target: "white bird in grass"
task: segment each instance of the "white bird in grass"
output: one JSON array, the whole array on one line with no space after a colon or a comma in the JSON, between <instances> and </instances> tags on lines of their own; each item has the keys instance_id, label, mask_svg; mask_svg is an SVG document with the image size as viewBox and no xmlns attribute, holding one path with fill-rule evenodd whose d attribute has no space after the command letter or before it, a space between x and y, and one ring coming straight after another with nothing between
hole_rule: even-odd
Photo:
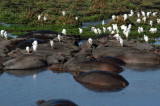
<instances>
[{"instance_id":1,"label":"white bird in grass","mask_svg":"<svg viewBox=\"0 0 160 106\"><path fill-rule=\"evenodd\" d=\"M129 24L128 27L128 29L131 29L132 25L133 24Z\"/></svg>"},{"instance_id":2,"label":"white bird in grass","mask_svg":"<svg viewBox=\"0 0 160 106\"><path fill-rule=\"evenodd\" d=\"M102 22L103 27L105 24L104 19Z\"/></svg>"},{"instance_id":3,"label":"white bird in grass","mask_svg":"<svg viewBox=\"0 0 160 106\"><path fill-rule=\"evenodd\" d=\"M124 21L127 19L127 14L125 14L123 15Z\"/></svg>"},{"instance_id":4,"label":"white bird in grass","mask_svg":"<svg viewBox=\"0 0 160 106\"><path fill-rule=\"evenodd\" d=\"M127 26L123 25L121 25L121 30L126 30L127 28Z\"/></svg>"},{"instance_id":5,"label":"white bird in grass","mask_svg":"<svg viewBox=\"0 0 160 106\"><path fill-rule=\"evenodd\" d=\"M138 32L139 34L143 32L143 30L144 32L143 27L138 27Z\"/></svg>"},{"instance_id":6,"label":"white bird in grass","mask_svg":"<svg viewBox=\"0 0 160 106\"><path fill-rule=\"evenodd\" d=\"M145 12L143 11L141 11L142 16L145 17Z\"/></svg>"},{"instance_id":7,"label":"white bird in grass","mask_svg":"<svg viewBox=\"0 0 160 106\"><path fill-rule=\"evenodd\" d=\"M115 34L115 31L111 31L111 34Z\"/></svg>"},{"instance_id":8,"label":"white bird in grass","mask_svg":"<svg viewBox=\"0 0 160 106\"><path fill-rule=\"evenodd\" d=\"M40 21L41 17L41 13L39 16L38 14L38 21Z\"/></svg>"},{"instance_id":9,"label":"white bird in grass","mask_svg":"<svg viewBox=\"0 0 160 106\"><path fill-rule=\"evenodd\" d=\"M137 17L139 18L140 17L140 13L138 11L137 13Z\"/></svg>"},{"instance_id":10,"label":"white bird in grass","mask_svg":"<svg viewBox=\"0 0 160 106\"><path fill-rule=\"evenodd\" d=\"M66 29L63 29L62 32L65 36L66 34Z\"/></svg>"},{"instance_id":11,"label":"white bird in grass","mask_svg":"<svg viewBox=\"0 0 160 106\"><path fill-rule=\"evenodd\" d=\"M108 29L106 30L109 30L110 34L112 31L112 27L111 26L106 28Z\"/></svg>"},{"instance_id":12,"label":"white bird in grass","mask_svg":"<svg viewBox=\"0 0 160 106\"><path fill-rule=\"evenodd\" d=\"M137 19L136 23L137 21L137 23L141 23L141 19Z\"/></svg>"},{"instance_id":13,"label":"white bird in grass","mask_svg":"<svg viewBox=\"0 0 160 106\"><path fill-rule=\"evenodd\" d=\"M38 47L38 43L36 39L32 44L33 50L35 52L36 52Z\"/></svg>"},{"instance_id":14,"label":"white bird in grass","mask_svg":"<svg viewBox=\"0 0 160 106\"><path fill-rule=\"evenodd\" d=\"M112 15L112 20L115 20L116 18L116 16L114 15Z\"/></svg>"},{"instance_id":15,"label":"white bird in grass","mask_svg":"<svg viewBox=\"0 0 160 106\"><path fill-rule=\"evenodd\" d=\"M154 12L154 13L152 14L155 18L157 14L157 12Z\"/></svg>"},{"instance_id":16,"label":"white bird in grass","mask_svg":"<svg viewBox=\"0 0 160 106\"><path fill-rule=\"evenodd\" d=\"M147 12L147 17L150 17L151 12Z\"/></svg>"},{"instance_id":17,"label":"white bird in grass","mask_svg":"<svg viewBox=\"0 0 160 106\"><path fill-rule=\"evenodd\" d=\"M5 30L1 30L1 36L4 37L4 34Z\"/></svg>"},{"instance_id":18,"label":"white bird in grass","mask_svg":"<svg viewBox=\"0 0 160 106\"><path fill-rule=\"evenodd\" d=\"M100 28L97 29L99 36L101 33L102 32Z\"/></svg>"},{"instance_id":19,"label":"white bird in grass","mask_svg":"<svg viewBox=\"0 0 160 106\"><path fill-rule=\"evenodd\" d=\"M79 33L82 34L83 30L82 28L79 28Z\"/></svg>"},{"instance_id":20,"label":"white bird in grass","mask_svg":"<svg viewBox=\"0 0 160 106\"><path fill-rule=\"evenodd\" d=\"M98 34L98 31L95 27L94 32L96 34Z\"/></svg>"},{"instance_id":21,"label":"white bird in grass","mask_svg":"<svg viewBox=\"0 0 160 106\"><path fill-rule=\"evenodd\" d=\"M160 24L160 19L157 19L157 23Z\"/></svg>"},{"instance_id":22,"label":"white bird in grass","mask_svg":"<svg viewBox=\"0 0 160 106\"><path fill-rule=\"evenodd\" d=\"M151 19L149 24L152 26L153 26L153 21Z\"/></svg>"},{"instance_id":23,"label":"white bird in grass","mask_svg":"<svg viewBox=\"0 0 160 106\"><path fill-rule=\"evenodd\" d=\"M142 17L144 18L142 19L144 22L145 24L146 20L146 17Z\"/></svg>"},{"instance_id":24,"label":"white bird in grass","mask_svg":"<svg viewBox=\"0 0 160 106\"><path fill-rule=\"evenodd\" d=\"M54 46L54 41L52 40L50 40L50 43L52 50Z\"/></svg>"},{"instance_id":25,"label":"white bird in grass","mask_svg":"<svg viewBox=\"0 0 160 106\"><path fill-rule=\"evenodd\" d=\"M61 35L59 33L57 37L59 42L61 41Z\"/></svg>"},{"instance_id":26,"label":"white bird in grass","mask_svg":"<svg viewBox=\"0 0 160 106\"><path fill-rule=\"evenodd\" d=\"M149 32L150 31L153 35L154 34L157 32L157 28L150 28Z\"/></svg>"},{"instance_id":27,"label":"white bird in grass","mask_svg":"<svg viewBox=\"0 0 160 106\"><path fill-rule=\"evenodd\" d=\"M130 31L131 30L127 29L123 31L124 36L125 34L126 39L128 39L130 32Z\"/></svg>"},{"instance_id":28,"label":"white bird in grass","mask_svg":"<svg viewBox=\"0 0 160 106\"><path fill-rule=\"evenodd\" d=\"M27 46L26 49L27 53L30 53L29 46Z\"/></svg>"},{"instance_id":29,"label":"white bird in grass","mask_svg":"<svg viewBox=\"0 0 160 106\"><path fill-rule=\"evenodd\" d=\"M66 13L64 12L66 11L62 11L62 14L64 17Z\"/></svg>"},{"instance_id":30,"label":"white bird in grass","mask_svg":"<svg viewBox=\"0 0 160 106\"><path fill-rule=\"evenodd\" d=\"M147 44L149 39L147 35L144 35L144 39Z\"/></svg>"},{"instance_id":31,"label":"white bird in grass","mask_svg":"<svg viewBox=\"0 0 160 106\"><path fill-rule=\"evenodd\" d=\"M43 17L44 21L47 21L47 17L45 16Z\"/></svg>"},{"instance_id":32,"label":"white bird in grass","mask_svg":"<svg viewBox=\"0 0 160 106\"><path fill-rule=\"evenodd\" d=\"M78 21L79 17L75 17L75 20Z\"/></svg>"},{"instance_id":33,"label":"white bird in grass","mask_svg":"<svg viewBox=\"0 0 160 106\"><path fill-rule=\"evenodd\" d=\"M106 33L106 29L107 28L103 27L103 32Z\"/></svg>"},{"instance_id":34,"label":"white bird in grass","mask_svg":"<svg viewBox=\"0 0 160 106\"><path fill-rule=\"evenodd\" d=\"M4 38L7 39L8 39L8 35L6 30L4 33Z\"/></svg>"}]
</instances>

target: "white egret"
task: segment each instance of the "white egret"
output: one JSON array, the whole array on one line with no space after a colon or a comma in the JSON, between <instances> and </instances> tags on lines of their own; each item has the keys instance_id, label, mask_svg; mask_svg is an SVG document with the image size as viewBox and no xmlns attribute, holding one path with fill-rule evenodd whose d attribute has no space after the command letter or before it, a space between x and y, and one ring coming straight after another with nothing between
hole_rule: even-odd
<instances>
[{"instance_id":1,"label":"white egret","mask_svg":"<svg viewBox=\"0 0 160 106\"><path fill-rule=\"evenodd\" d=\"M147 12L147 17L149 17L151 13L152 12Z\"/></svg>"},{"instance_id":2,"label":"white egret","mask_svg":"<svg viewBox=\"0 0 160 106\"><path fill-rule=\"evenodd\" d=\"M103 27L105 24L104 19L102 22Z\"/></svg>"},{"instance_id":3,"label":"white egret","mask_svg":"<svg viewBox=\"0 0 160 106\"><path fill-rule=\"evenodd\" d=\"M34 73L33 78L36 79L37 77L36 73L35 75Z\"/></svg>"},{"instance_id":4,"label":"white egret","mask_svg":"<svg viewBox=\"0 0 160 106\"><path fill-rule=\"evenodd\" d=\"M64 12L66 11L62 11L62 14L64 17L66 13Z\"/></svg>"},{"instance_id":5,"label":"white egret","mask_svg":"<svg viewBox=\"0 0 160 106\"><path fill-rule=\"evenodd\" d=\"M160 24L160 19L157 19L157 23Z\"/></svg>"},{"instance_id":6,"label":"white egret","mask_svg":"<svg viewBox=\"0 0 160 106\"><path fill-rule=\"evenodd\" d=\"M125 22L127 19L127 14L125 14L123 16Z\"/></svg>"},{"instance_id":7,"label":"white egret","mask_svg":"<svg viewBox=\"0 0 160 106\"><path fill-rule=\"evenodd\" d=\"M157 32L157 28L150 28L149 32L150 31L153 35L154 34Z\"/></svg>"},{"instance_id":8,"label":"white egret","mask_svg":"<svg viewBox=\"0 0 160 106\"><path fill-rule=\"evenodd\" d=\"M27 46L26 49L27 53L30 53L29 46Z\"/></svg>"},{"instance_id":9,"label":"white egret","mask_svg":"<svg viewBox=\"0 0 160 106\"><path fill-rule=\"evenodd\" d=\"M40 21L41 17L41 13L39 16L38 14L38 21Z\"/></svg>"},{"instance_id":10,"label":"white egret","mask_svg":"<svg viewBox=\"0 0 160 106\"><path fill-rule=\"evenodd\" d=\"M98 31L95 27L94 32L96 34L98 34Z\"/></svg>"},{"instance_id":11,"label":"white egret","mask_svg":"<svg viewBox=\"0 0 160 106\"><path fill-rule=\"evenodd\" d=\"M118 42L119 40L119 36L121 35L117 34L116 34L112 37L115 37Z\"/></svg>"},{"instance_id":12,"label":"white egret","mask_svg":"<svg viewBox=\"0 0 160 106\"><path fill-rule=\"evenodd\" d=\"M1 30L1 36L4 37L4 34L5 30Z\"/></svg>"},{"instance_id":13,"label":"white egret","mask_svg":"<svg viewBox=\"0 0 160 106\"><path fill-rule=\"evenodd\" d=\"M149 39L147 35L144 35L144 39L147 44Z\"/></svg>"},{"instance_id":14,"label":"white egret","mask_svg":"<svg viewBox=\"0 0 160 106\"><path fill-rule=\"evenodd\" d=\"M145 17L145 12L143 11L141 11L142 16Z\"/></svg>"},{"instance_id":15,"label":"white egret","mask_svg":"<svg viewBox=\"0 0 160 106\"><path fill-rule=\"evenodd\" d=\"M154 12L154 13L152 14L155 18L157 14L157 12Z\"/></svg>"},{"instance_id":16,"label":"white egret","mask_svg":"<svg viewBox=\"0 0 160 106\"><path fill-rule=\"evenodd\" d=\"M59 33L57 37L59 42L61 41L61 35Z\"/></svg>"},{"instance_id":17,"label":"white egret","mask_svg":"<svg viewBox=\"0 0 160 106\"><path fill-rule=\"evenodd\" d=\"M8 39L8 35L6 30L4 33L4 38L7 39Z\"/></svg>"},{"instance_id":18,"label":"white egret","mask_svg":"<svg viewBox=\"0 0 160 106\"><path fill-rule=\"evenodd\" d=\"M103 27L103 32L106 33L106 29L107 28Z\"/></svg>"},{"instance_id":19,"label":"white egret","mask_svg":"<svg viewBox=\"0 0 160 106\"><path fill-rule=\"evenodd\" d=\"M137 19L136 23L137 21L137 23L141 23L141 19Z\"/></svg>"},{"instance_id":20,"label":"white egret","mask_svg":"<svg viewBox=\"0 0 160 106\"><path fill-rule=\"evenodd\" d=\"M97 29L99 36L101 33L102 32L100 28Z\"/></svg>"},{"instance_id":21,"label":"white egret","mask_svg":"<svg viewBox=\"0 0 160 106\"><path fill-rule=\"evenodd\" d=\"M112 15L112 20L115 20L116 18L116 16L114 15Z\"/></svg>"},{"instance_id":22,"label":"white egret","mask_svg":"<svg viewBox=\"0 0 160 106\"><path fill-rule=\"evenodd\" d=\"M111 31L111 34L115 34L115 31Z\"/></svg>"},{"instance_id":23,"label":"white egret","mask_svg":"<svg viewBox=\"0 0 160 106\"><path fill-rule=\"evenodd\" d=\"M47 21L47 17L45 16L43 17L44 21Z\"/></svg>"},{"instance_id":24,"label":"white egret","mask_svg":"<svg viewBox=\"0 0 160 106\"><path fill-rule=\"evenodd\" d=\"M110 31L108 32L112 32L112 27L110 26L111 27L107 27L107 29Z\"/></svg>"},{"instance_id":25,"label":"white egret","mask_svg":"<svg viewBox=\"0 0 160 106\"><path fill-rule=\"evenodd\" d=\"M78 21L79 17L75 17L75 20Z\"/></svg>"},{"instance_id":26,"label":"white egret","mask_svg":"<svg viewBox=\"0 0 160 106\"><path fill-rule=\"evenodd\" d=\"M143 30L144 32L143 27L138 27L138 32L139 34L143 32Z\"/></svg>"},{"instance_id":27,"label":"white egret","mask_svg":"<svg viewBox=\"0 0 160 106\"><path fill-rule=\"evenodd\" d=\"M153 26L153 21L151 19L149 24L152 26Z\"/></svg>"},{"instance_id":28,"label":"white egret","mask_svg":"<svg viewBox=\"0 0 160 106\"><path fill-rule=\"evenodd\" d=\"M38 43L36 39L32 44L33 50L35 52L36 52L38 47Z\"/></svg>"},{"instance_id":29,"label":"white egret","mask_svg":"<svg viewBox=\"0 0 160 106\"><path fill-rule=\"evenodd\" d=\"M52 50L54 46L54 41L52 40L50 40L50 43Z\"/></svg>"},{"instance_id":30,"label":"white egret","mask_svg":"<svg viewBox=\"0 0 160 106\"><path fill-rule=\"evenodd\" d=\"M140 13L138 11L137 13L137 17L139 18L140 17Z\"/></svg>"},{"instance_id":31,"label":"white egret","mask_svg":"<svg viewBox=\"0 0 160 106\"><path fill-rule=\"evenodd\" d=\"M144 22L145 24L146 20L146 17L142 17L144 18L142 19Z\"/></svg>"},{"instance_id":32,"label":"white egret","mask_svg":"<svg viewBox=\"0 0 160 106\"><path fill-rule=\"evenodd\" d=\"M122 47L123 45L123 38L122 40L121 36L119 36L119 41L121 45Z\"/></svg>"},{"instance_id":33,"label":"white egret","mask_svg":"<svg viewBox=\"0 0 160 106\"><path fill-rule=\"evenodd\" d=\"M66 34L66 29L63 29L62 32L65 36Z\"/></svg>"},{"instance_id":34,"label":"white egret","mask_svg":"<svg viewBox=\"0 0 160 106\"><path fill-rule=\"evenodd\" d=\"M83 30L82 28L79 28L79 33L82 34Z\"/></svg>"},{"instance_id":35,"label":"white egret","mask_svg":"<svg viewBox=\"0 0 160 106\"><path fill-rule=\"evenodd\" d=\"M92 44L92 40L93 42L92 38L89 38L88 40L89 44L93 45Z\"/></svg>"}]
</instances>

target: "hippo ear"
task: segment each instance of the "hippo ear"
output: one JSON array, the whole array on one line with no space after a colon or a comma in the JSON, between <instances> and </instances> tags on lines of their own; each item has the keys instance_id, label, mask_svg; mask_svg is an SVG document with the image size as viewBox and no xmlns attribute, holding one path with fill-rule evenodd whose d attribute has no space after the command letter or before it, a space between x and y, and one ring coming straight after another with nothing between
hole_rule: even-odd
<instances>
[{"instance_id":1,"label":"hippo ear","mask_svg":"<svg viewBox=\"0 0 160 106\"><path fill-rule=\"evenodd\" d=\"M43 103L47 101L44 100L39 100L35 103L38 105L42 104Z\"/></svg>"}]
</instances>

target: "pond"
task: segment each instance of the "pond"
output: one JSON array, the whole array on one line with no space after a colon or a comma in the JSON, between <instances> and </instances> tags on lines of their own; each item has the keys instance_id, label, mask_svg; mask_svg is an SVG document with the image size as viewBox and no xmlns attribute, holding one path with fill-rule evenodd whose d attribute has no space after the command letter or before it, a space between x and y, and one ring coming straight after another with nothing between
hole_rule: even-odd
<instances>
[{"instance_id":1,"label":"pond","mask_svg":"<svg viewBox=\"0 0 160 106\"><path fill-rule=\"evenodd\" d=\"M0 106L36 106L35 102L38 100L42 99L46 100L51 99L59 99L57 98L67 99L71 100L76 103L80 106L136 106L140 105L151 106L156 106L160 105L159 99L160 97L160 77L159 79L160 71L160 67L141 68L131 67L124 67L126 70L120 74L129 82L129 87L128 85L125 89L118 91L113 92L106 91L108 92L99 92L89 89L86 88L79 83L75 81L71 73L61 73L53 72L49 70L33 71L28 72L20 71L9 71L5 72L0 75L0 97L1 103L0 101ZM32 77L36 74L36 78Z\"/></svg>"}]
</instances>

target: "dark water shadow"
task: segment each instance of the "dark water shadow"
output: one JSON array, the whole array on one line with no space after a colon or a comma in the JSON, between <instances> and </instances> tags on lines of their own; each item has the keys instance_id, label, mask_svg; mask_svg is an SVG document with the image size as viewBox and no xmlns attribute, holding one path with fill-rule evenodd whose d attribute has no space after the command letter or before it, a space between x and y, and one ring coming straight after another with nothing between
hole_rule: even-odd
<instances>
[{"instance_id":1,"label":"dark water shadow","mask_svg":"<svg viewBox=\"0 0 160 106\"><path fill-rule=\"evenodd\" d=\"M23 77L33 75L35 75L41 72L45 71L45 69L41 68L43 69L35 69L21 70L5 70L5 72L11 75L13 75L17 77Z\"/></svg>"}]
</instances>

